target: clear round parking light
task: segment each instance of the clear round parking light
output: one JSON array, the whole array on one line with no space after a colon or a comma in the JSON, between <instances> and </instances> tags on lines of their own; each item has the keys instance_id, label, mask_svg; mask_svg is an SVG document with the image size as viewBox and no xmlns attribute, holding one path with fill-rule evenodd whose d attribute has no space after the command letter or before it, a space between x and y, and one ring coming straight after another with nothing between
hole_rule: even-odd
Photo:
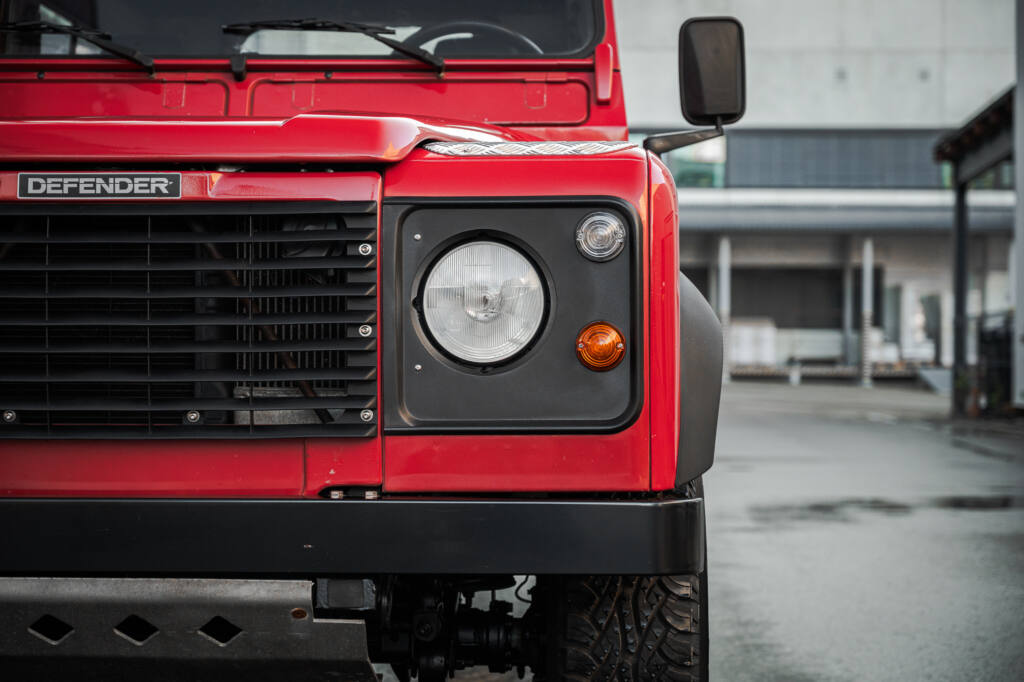
<instances>
[{"instance_id":1,"label":"clear round parking light","mask_svg":"<svg viewBox=\"0 0 1024 682\"><path fill-rule=\"evenodd\" d=\"M599 212L588 215L577 228L575 237L577 247L582 255L591 260L601 262L610 260L617 256L624 248L626 235L626 229L621 219L611 213L605 212Z\"/></svg>"},{"instance_id":2,"label":"clear round parking light","mask_svg":"<svg viewBox=\"0 0 1024 682\"><path fill-rule=\"evenodd\" d=\"M443 350L464 361L477 364L493 364L512 358L532 341L540 329L545 309L545 294L539 273L525 256L510 246L492 241L475 241L456 246L442 256L427 275L422 298L423 317L427 328L435 341Z\"/></svg>"}]
</instances>

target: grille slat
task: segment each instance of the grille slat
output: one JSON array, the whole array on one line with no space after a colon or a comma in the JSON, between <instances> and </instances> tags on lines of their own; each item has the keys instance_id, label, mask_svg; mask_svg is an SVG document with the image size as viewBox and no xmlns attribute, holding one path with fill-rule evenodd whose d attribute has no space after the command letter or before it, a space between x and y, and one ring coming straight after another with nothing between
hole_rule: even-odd
<instances>
[{"instance_id":1,"label":"grille slat","mask_svg":"<svg viewBox=\"0 0 1024 682\"><path fill-rule=\"evenodd\" d=\"M297 265L291 259L274 259L247 261L240 259L191 259L148 262L143 259L132 259L101 261L70 260L62 261L52 259L48 262L17 262L4 265L4 269L11 272L143 272L185 271L192 272L200 271L245 270L289 270ZM367 267L372 259L355 257L303 258L302 267L320 269L337 269Z\"/></svg>"},{"instance_id":2,"label":"grille slat","mask_svg":"<svg viewBox=\"0 0 1024 682\"><path fill-rule=\"evenodd\" d=\"M214 352L219 353L236 353L245 352L251 349L250 345L244 342L164 343L92 343L84 341L76 343L60 342L52 342L47 346L50 354L172 354ZM326 339L307 341L297 341L260 344L261 351L268 352L323 351L370 351L374 349L374 341L360 338L358 339ZM34 343L20 343L0 342L0 354L7 353L36 354L40 352L39 345Z\"/></svg>"},{"instance_id":3,"label":"grille slat","mask_svg":"<svg viewBox=\"0 0 1024 682\"><path fill-rule=\"evenodd\" d=\"M337 231L331 230L299 231L288 234L283 234L264 232L251 235L247 232L214 233L208 232L166 232L152 235L147 243L154 244L180 244L227 243L249 242L253 243L308 242L337 242L364 241L372 236L372 229L351 230L339 235ZM22 244L122 244L139 243L137 237L113 231L98 231L85 234L71 232L41 236L23 231L0 229L0 242Z\"/></svg>"},{"instance_id":4,"label":"grille slat","mask_svg":"<svg viewBox=\"0 0 1024 682\"><path fill-rule=\"evenodd\" d=\"M43 298L58 299L113 298L147 300L202 297L209 298L235 298L288 296L292 297L313 296L340 296L371 297L373 293L373 285L358 285L326 286L266 287L256 288L252 290L221 286L200 287L170 287L148 290L144 287L97 287L83 286L75 289L51 287L48 291L45 286L35 287L11 287L3 292L3 298L16 299L38 299Z\"/></svg>"},{"instance_id":5,"label":"grille slat","mask_svg":"<svg viewBox=\"0 0 1024 682\"><path fill-rule=\"evenodd\" d=\"M376 326L376 205L364 203L332 203L293 215L282 205L269 205L264 213L205 212L206 208L147 213L134 204L119 214L109 206L56 210L47 216L39 206L0 206L0 410L15 411L15 421L0 424L0 438L215 438L339 436L366 437L376 433L376 338L359 334L361 325Z\"/></svg>"},{"instance_id":6,"label":"grille slat","mask_svg":"<svg viewBox=\"0 0 1024 682\"><path fill-rule=\"evenodd\" d=\"M102 325L107 327L206 326L250 326L337 323L369 323L374 321L374 314L363 312L320 314L262 314L249 316L245 315L211 314L179 315L152 315L148 317L143 310L141 316L99 315L41 315L37 317L15 316L0 316L0 326L13 327L69 327Z\"/></svg>"},{"instance_id":7,"label":"grille slat","mask_svg":"<svg viewBox=\"0 0 1024 682\"><path fill-rule=\"evenodd\" d=\"M153 438L183 440L197 439L244 438L288 438L311 437L310 426L317 426L315 436L330 437L372 437L376 432L375 424L344 424L258 425L254 427L244 424L238 424L210 426L201 424L140 426L132 424L115 424L99 426L72 424L63 424L55 422L51 428L20 426L17 438L26 439L149 439Z\"/></svg>"},{"instance_id":8,"label":"grille slat","mask_svg":"<svg viewBox=\"0 0 1024 682\"><path fill-rule=\"evenodd\" d=\"M44 401L20 401L16 398L5 402L5 409L37 411L51 410L64 411L68 410L86 412L111 411L139 412L154 411L181 411L194 409L194 401L186 400L159 400L142 402L125 400L109 400L100 405L84 400L52 400L48 403ZM208 409L243 411L253 409L258 411L269 410L302 410L322 408L335 409L347 409L372 407L366 397L339 397L308 399L304 398L260 399L249 400L243 399L207 399L203 405Z\"/></svg>"},{"instance_id":9,"label":"grille slat","mask_svg":"<svg viewBox=\"0 0 1024 682\"><path fill-rule=\"evenodd\" d=\"M120 382L162 383L167 382L242 382L314 380L368 380L372 375L368 370L331 370L311 368L294 370L228 371L211 370L207 371L195 371L133 372L110 369L79 371L68 370L58 374L10 373L0 371L0 383L97 383Z\"/></svg>"}]
</instances>

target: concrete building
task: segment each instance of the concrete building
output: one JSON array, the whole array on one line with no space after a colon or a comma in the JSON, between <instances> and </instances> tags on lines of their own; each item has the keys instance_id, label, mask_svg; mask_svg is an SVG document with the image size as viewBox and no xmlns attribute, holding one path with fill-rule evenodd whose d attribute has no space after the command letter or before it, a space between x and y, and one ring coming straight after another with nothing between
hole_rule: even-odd
<instances>
[{"instance_id":1,"label":"concrete building","mask_svg":"<svg viewBox=\"0 0 1024 682\"><path fill-rule=\"evenodd\" d=\"M747 52L747 114L723 139L716 139L666 155L680 188L682 266L729 324L727 354L734 374L784 374L797 362L805 374L846 375L869 384L874 376L913 376L921 366L952 364L952 253L953 197L949 167L934 163L931 152L937 139L1015 81L1014 0L625 0L617 3L617 21L630 125L636 134L682 128L675 68L679 23L694 15L732 15L744 22ZM1006 163L976 182L968 196L970 216L969 313L973 324L1011 309L1012 241L1014 200L1012 167ZM969 334L968 361L976 354Z\"/></svg>"}]
</instances>

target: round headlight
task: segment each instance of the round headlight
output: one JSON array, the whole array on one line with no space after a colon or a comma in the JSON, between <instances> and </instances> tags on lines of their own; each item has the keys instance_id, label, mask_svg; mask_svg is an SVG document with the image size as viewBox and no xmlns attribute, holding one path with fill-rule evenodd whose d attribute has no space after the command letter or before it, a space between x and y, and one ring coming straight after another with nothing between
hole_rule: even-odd
<instances>
[{"instance_id":1,"label":"round headlight","mask_svg":"<svg viewBox=\"0 0 1024 682\"><path fill-rule=\"evenodd\" d=\"M578 250L588 259L600 262L611 260L623 250L626 236L626 229L621 219L611 213L599 212L588 215L577 227L575 238Z\"/></svg>"},{"instance_id":2,"label":"round headlight","mask_svg":"<svg viewBox=\"0 0 1024 682\"><path fill-rule=\"evenodd\" d=\"M432 337L443 350L464 361L480 364L492 364L511 358L529 344L539 331L544 314L545 296L540 275L528 259L512 247L492 241L474 241L456 246L443 255L427 274L422 297L423 319Z\"/></svg>"}]
</instances>

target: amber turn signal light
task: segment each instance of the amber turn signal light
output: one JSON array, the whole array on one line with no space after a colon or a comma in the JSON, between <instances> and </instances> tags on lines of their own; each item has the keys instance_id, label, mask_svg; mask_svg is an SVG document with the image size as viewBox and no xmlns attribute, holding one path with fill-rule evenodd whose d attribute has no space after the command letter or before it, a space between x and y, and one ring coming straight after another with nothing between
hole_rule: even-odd
<instances>
[{"instance_id":1,"label":"amber turn signal light","mask_svg":"<svg viewBox=\"0 0 1024 682\"><path fill-rule=\"evenodd\" d=\"M587 325L579 334L576 341L576 354L581 363L586 367L594 371L607 371L617 366L625 356L626 351L625 340L622 334L611 324L604 322L594 322Z\"/></svg>"}]
</instances>

